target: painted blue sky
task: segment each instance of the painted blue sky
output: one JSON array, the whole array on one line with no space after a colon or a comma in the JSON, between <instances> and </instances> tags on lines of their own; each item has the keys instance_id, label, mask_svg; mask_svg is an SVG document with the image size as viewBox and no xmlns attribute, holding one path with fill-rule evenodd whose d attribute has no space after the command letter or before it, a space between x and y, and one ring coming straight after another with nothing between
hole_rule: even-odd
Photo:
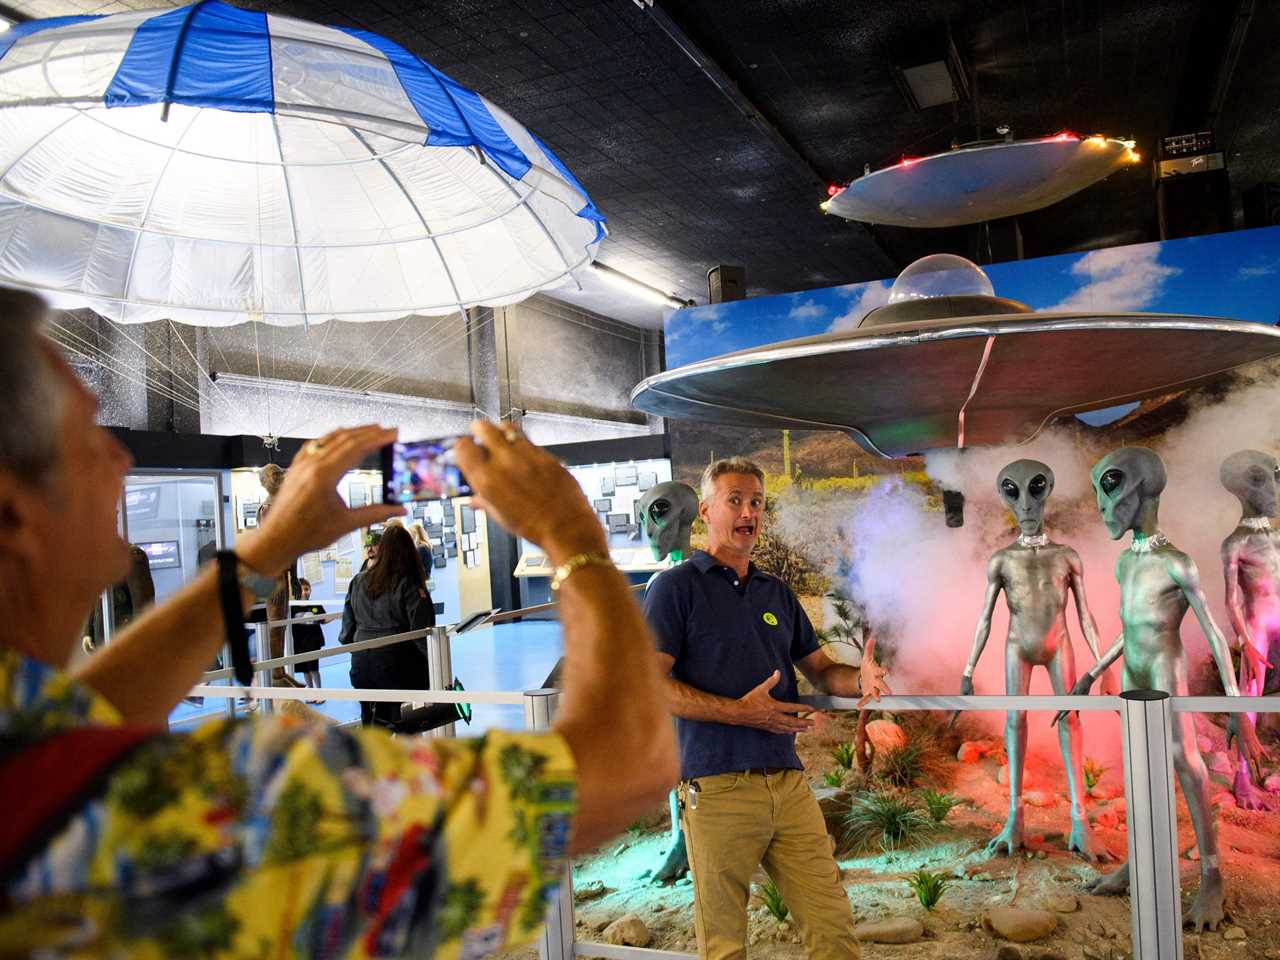
<instances>
[{"instance_id":1,"label":"painted blue sky","mask_svg":"<svg viewBox=\"0 0 1280 960\"><path fill-rule=\"evenodd\" d=\"M1118 312L1130 311L1199 314L1274 323L1280 320L1280 226L997 264L985 268L998 295L1019 300L1039 310ZM768 343L854 327L869 310L886 303L892 279L684 309L670 314L665 323L666 361L669 368Z\"/></svg>"}]
</instances>

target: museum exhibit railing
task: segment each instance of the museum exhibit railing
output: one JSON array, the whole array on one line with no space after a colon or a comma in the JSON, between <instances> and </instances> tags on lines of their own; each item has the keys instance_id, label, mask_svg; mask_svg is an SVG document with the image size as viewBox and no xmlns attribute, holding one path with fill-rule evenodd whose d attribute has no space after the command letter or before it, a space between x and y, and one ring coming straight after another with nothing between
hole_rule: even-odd
<instances>
[{"instance_id":1,"label":"museum exhibit railing","mask_svg":"<svg viewBox=\"0 0 1280 960\"><path fill-rule=\"evenodd\" d=\"M885 696L876 708L894 711L1056 711L1118 712L1121 721L1127 827L1133 960L1183 960L1183 946L1171 729L1175 713L1280 713L1280 697L1170 696L1159 691L1133 690L1114 696ZM191 695L226 698L232 712L236 699L259 699L267 711L275 701L322 697L329 700L470 704L523 704L525 728L532 730L550 729L559 692L551 688L495 692L446 690L452 680L450 646L453 637L496 619L513 619L521 610L473 619L462 626L439 626L297 655L291 654L291 631L286 632L286 656L254 661L261 684L245 688L215 682L230 679L231 669L209 671ZM271 671L307 659L322 659L426 637L432 690L407 690L270 687ZM539 946L541 960L569 960L573 957L596 957L628 960L693 960L694 954L576 940L571 871L566 871L559 898L549 907ZM340 613L255 624L259 653L269 650L269 629L336 619ZM809 695L799 699L819 710L856 711L857 699ZM433 736L453 736L452 723L430 731Z\"/></svg>"}]
</instances>

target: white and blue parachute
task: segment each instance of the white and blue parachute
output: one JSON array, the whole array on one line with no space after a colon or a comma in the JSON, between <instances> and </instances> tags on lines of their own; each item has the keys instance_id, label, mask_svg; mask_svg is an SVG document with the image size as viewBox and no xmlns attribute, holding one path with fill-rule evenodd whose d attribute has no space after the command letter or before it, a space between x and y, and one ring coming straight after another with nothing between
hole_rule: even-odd
<instances>
[{"instance_id":1,"label":"white and blue parachute","mask_svg":"<svg viewBox=\"0 0 1280 960\"><path fill-rule=\"evenodd\" d=\"M186 7L100 16L64 17L18 24L0 35L0 283L35 290L60 307L87 306L121 323L166 318L209 326L256 320L288 325L329 319L382 320L413 313L440 315L471 306L510 303L568 281L591 262L605 231L603 218L575 177L537 137L485 98L460 85L399 45L364 30L325 26L207 0Z\"/></svg>"}]
</instances>

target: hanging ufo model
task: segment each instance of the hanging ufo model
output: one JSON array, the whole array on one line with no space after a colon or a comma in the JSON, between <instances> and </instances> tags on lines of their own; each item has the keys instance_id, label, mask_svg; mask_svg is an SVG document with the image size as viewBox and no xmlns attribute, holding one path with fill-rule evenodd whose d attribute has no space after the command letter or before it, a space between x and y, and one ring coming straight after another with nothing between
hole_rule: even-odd
<instances>
[{"instance_id":1,"label":"hanging ufo model","mask_svg":"<svg viewBox=\"0 0 1280 960\"><path fill-rule=\"evenodd\" d=\"M1099 136L1082 137L1065 131L1052 137L963 147L926 157L905 159L896 165L864 175L820 205L825 212L860 222L922 228L949 227L1014 216L1049 206L1140 160L1132 142Z\"/></svg>"},{"instance_id":2,"label":"hanging ufo model","mask_svg":"<svg viewBox=\"0 0 1280 960\"><path fill-rule=\"evenodd\" d=\"M390 40L360 29L325 26L206 0L188 6L96 16L72 16L18 23L0 35L0 283L41 292L57 307L87 306L120 323L168 319L203 325L229 325L253 319L287 326L325 319L380 320L515 302L541 289L573 282L574 272L589 266L605 233L603 218L574 176L539 139L505 112Z\"/></svg>"},{"instance_id":3,"label":"hanging ufo model","mask_svg":"<svg viewBox=\"0 0 1280 960\"><path fill-rule=\"evenodd\" d=\"M649 414L747 427L835 430L847 433L869 452L892 458L940 448L1027 442L1054 418L1179 391L1252 361L1280 355L1280 330L1260 323L1175 314L1039 313L1016 301L996 297L986 273L962 257L939 253L908 266L894 283L888 305L870 311L855 330L775 343L683 366L643 380L632 392L633 407Z\"/></svg>"}]
</instances>

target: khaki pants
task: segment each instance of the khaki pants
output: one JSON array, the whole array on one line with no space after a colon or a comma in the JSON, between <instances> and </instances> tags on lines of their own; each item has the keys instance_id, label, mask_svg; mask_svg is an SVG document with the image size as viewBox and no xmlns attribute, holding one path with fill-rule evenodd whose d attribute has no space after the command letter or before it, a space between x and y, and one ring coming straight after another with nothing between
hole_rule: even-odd
<instances>
[{"instance_id":1,"label":"khaki pants","mask_svg":"<svg viewBox=\"0 0 1280 960\"><path fill-rule=\"evenodd\" d=\"M678 791L694 888L695 926L700 960L739 960L746 957L747 915L751 876L761 864L780 892L801 935L810 960L850 960L859 956L850 904L841 885L823 815L801 771L789 770L776 773L731 773L699 778L695 809L692 805L688 781L681 784Z\"/></svg>"}]
</instances>

